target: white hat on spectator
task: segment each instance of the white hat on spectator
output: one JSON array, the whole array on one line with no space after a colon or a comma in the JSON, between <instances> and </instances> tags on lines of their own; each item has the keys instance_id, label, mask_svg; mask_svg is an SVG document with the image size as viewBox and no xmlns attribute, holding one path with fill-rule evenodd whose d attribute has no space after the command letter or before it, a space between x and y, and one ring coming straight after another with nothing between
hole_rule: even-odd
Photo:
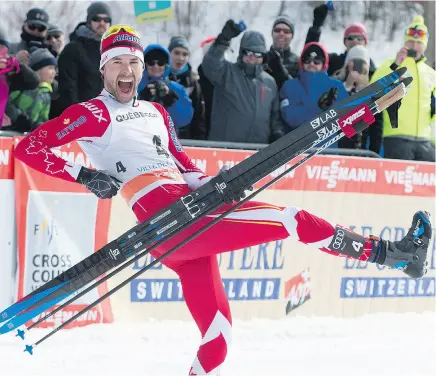
<instances>
[{"instance_id":1,"label":"white hat on spectator","mask_svg":"<svg viewBox=\"0 0 436 376\"><path fill-rule=\"evenodd\" d=\"M368 66L370 65L370 61L369 52L365 46L361 45L357 45L353 47L347 52L344 65L347 65L349 61L359 59L364 61Z\"/></svg>"}]
</instances>

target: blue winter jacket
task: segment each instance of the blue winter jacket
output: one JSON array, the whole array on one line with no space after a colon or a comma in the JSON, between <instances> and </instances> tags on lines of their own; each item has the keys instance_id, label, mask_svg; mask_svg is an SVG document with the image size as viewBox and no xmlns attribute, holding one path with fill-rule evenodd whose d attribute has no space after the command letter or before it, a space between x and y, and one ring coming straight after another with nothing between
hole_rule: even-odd
<instances>
[{"instance_id":1,"label":"blue winter jacket","mask_svg":"<svg viewBox=\"0 0 436 376\"><path fill-rule=\"evenodd\" d=\"M138 87L138 93L147 86L149 82L163 81L167 85L169 89L175 92L179 99L172 105L166 109L170 115L175 125L176 129L184 127L190 124L193 116L194 110L192 106L192 102L184 87L176 82L169 79L169 74L171 69L170 54L167 48L159 44L150 44L144 51L144 56L150 51L154 49L159 49L165 52L168 56L169 63L161 77L153 77L149 76L146 69L145 70L141 81Z\"/></svg>"},{"instance_id":2,"label":"blue winter jacket","mask_svg":"<svg viewBox=\"0 0 436 376\"><path fill-rule=\"evenodd\" d=\"M318 102L321 96L332 88L338 88L338 93L337 102L342 100L349 96L342 82L336 79L329 77L326 70L319 72L306 72L301 70L298 77L294 79L287 80L283 85L280 92L281 104L281 114L285 123L288 128L284 130L288 132L296 128L305 122L315 117L319 114L324 111L319 107ZM302 67L301 62L300 56L300 67Z\"/></svg>"}]
</instances>

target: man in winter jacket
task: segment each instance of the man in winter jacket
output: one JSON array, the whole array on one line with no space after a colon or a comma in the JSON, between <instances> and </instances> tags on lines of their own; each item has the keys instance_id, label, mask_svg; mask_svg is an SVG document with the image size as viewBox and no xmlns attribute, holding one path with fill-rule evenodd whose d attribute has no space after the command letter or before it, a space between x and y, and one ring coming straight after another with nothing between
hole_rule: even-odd
<instances>
[{"instance_id":1,"label":"man in winter jacket","mask_svg":"<svg viewBox=\"0 0 436 376\"><path fill-rule=\"evenodd\" d=\"M171 116L178 134L182 132L182 128L187 127L192 120L194 111L191 100L183 86L174 81L170 80L169 76L171 68L171 60L169 51L164 46L157 44L150 44L144 51L145 70L141 81L138 87L138 98L140 99L159 103L164 106Z\"/></svg>"},{"instance_id":2,"label":"man in winter jacket","mask_svg":"<svg viewBox=\"0 0 436 376\"><path fill-rule=\"evenodd\" d=\"M37 88L39 84L39 75L25 64L19 62L15 57L9 56L9 48L10 44L5 32L0 28L0 128L11 124L10 118L4 113L7 105L9 93L16 90L32 90Z\"/></svg>"},{"instance_id":3,"label":"man in winter jacket","mask_svg":"<svg viewBox=\"0 0 436 376\"><path fill-rule=\"evenodd\" d=\"M184 87L191 100L194 111L193 117L191 123L187 126L179 129L179 138L186 139L193 139L206 140L205 108L205 104L202 91L200 86L198 73L194 72L189 62L190 52L188 41L182 36L175 36L171 38L168 48L171 55L171 71L170 78L180 84Z\"/></svg>"},{"instance_id":4,"label":"man in winter jacket","mask_svg":"<svg viewBox=\"0 0 436 376\"><path fill-rule=\"evenodd\" d=\"M329 61L329 55L323 46L317 42L307 43L302 52L299 61L300 73L297 78L286 81L282 87L280 94L281 102L281 114L287 125L287 132L291 131L299 126L303 123L313 118L333 105L336 100L341 101L349 96L342 82L332 78L327 75L327 68Z\"/></svg>"},{"instance_id":5,"label":"man in winter jacket","mask_svg":"<svg viewBox=\"0 0 436 376\"><path fill-rule=\"evenodd\" d=\"M20 42L11 44L9 50L9 54L15 56L21 62L27 64L29 63L30 57L29 52L32 47L42 47L47 35L47 31L49 26L49 16L46 11L40 8L31 8L26 15L26 19L23 24Z\"/></svg>"},{"instance_id":6,"label":"man in winter jacket","mask_svg":"<svg viewBox=\"0 0 436 376\"><path fill-rule=\"evenodd\" d=\"M265 71L275 78L278 85L282 81L280 78L283 74L283 70L277 64L279 61L277 55L281 56L281 61L285 69L287 74L289 74L293 77L296 77L298 73L298 55L292 52L290 45L293 39L295 28L293 22L285 15L281 15L273 22L272 33L273 42L267 54L267 61L268 67Z\"/></svg>"},{"instance_id":7,"label":"man in winter jacket","mask_svg":"<svg viewBox=\"0 0 436 376\"><path fill-rule=\"evenodd\" d=\"M279 100L277 86L273 78L264 71L264 61L267 50L264 37L261 33L254 31L246 31L241 40L238 59L236 63L231 63L224 58L225 50L229 47L231 39L237 36L244 30L232 20L228 20L218 37L205 56L202 65L205 75L214 85L211 125L209 140L235 142L262 143L268 143L284 135L279 110Z\"/></svg>"},{"instance_id":8,"label":"man in winter jacket","mask_svg":"<svg viewBox=\"0 0 436 376\"><path fill-rule=\"evenodd\" d=\"M408 94L402 99L397 118L398 128L392 128L391 121L396 119L391 119L385 110L381 116L376 116L376 127L378 122L383 122L383 133L384 157L388 158L427 161L435 161L435 146L431 143L432 131L436 117L435 118L436 71L425 63L426 59L424 55L428 43L429 33L422 17L418 15L405 31L405 44L398 52L395 59L390 59L383 63L372 77L372 82L390 73L400 67L407 67L407 73L413 77L413 81L408 90Z\"/></svg>"},{"instance_id":9,"label":"man in winter jacket","mask_svg":"<svg viewBox=\"0 0 436 376\"><path fill-rule=\"evenodd\" d=\"M87 21L79 24L70 35L70 43L66 45L59 57L58 61L59 73L59 110L62 111L73 104L85 101L95 97L102 91L103 84L99 67L100 61L100 45L101 37L111 24L111 9L106 3L102 2L91 3L87 10Z\"/></svg>"},{"instance_id":10,"label":"man in winter jacket","mask_svg":"<svg viewBox=\"0 0 436 376\"><path fill-rule=\"evenodd\" d=\"M347 27L344 32L343 42L346 48L345 52L340 54L336 53L329 53L329 63L327 72L329 76L333 75L344 66L347 53L352 48L357 45L362 45L367 47L368 39L366 29L364 25L360 23L354 23ZM308 32L306 40L306 44L312 42L319 42L321 35L321 29L328 14L328 7L326 4L322 4L314 9L314 16L313 23ZM375 65L372 59L370 59L369 74L371 78L376 69Z\"/></svg>"}]
</instances>

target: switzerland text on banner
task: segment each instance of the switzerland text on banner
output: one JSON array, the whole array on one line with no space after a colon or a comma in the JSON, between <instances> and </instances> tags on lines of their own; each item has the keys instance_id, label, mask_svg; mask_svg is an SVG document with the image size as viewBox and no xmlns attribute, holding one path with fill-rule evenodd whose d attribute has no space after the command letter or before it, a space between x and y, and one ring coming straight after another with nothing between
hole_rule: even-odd
<instances>
[{"instance_id":1,"label":"switzerland text on banner","mask_svg":"<svg viewBox=\"0 0 436 376\"><path fill-rule=\"evenodd\" d=\"M314 157L300 167L286 175L283 179L279 180L271 189L277 190L343 192L349 192L376 194L419 196L424 197L436 197L436 172L434 163L366 158L323 155ZM250 156L254 152L246 151L217 149L195 148L186 148L189 156L195 161L196 165L210 175L215 175L223 165L227 164L231 167ZM283 172L294 163L290 162L277 170L265 179L270 180ZM294 160L294 162L301 159L301 157Z\"/></svg>"},{"instance_id":2,"label":"switzerland text on banner","mask_svg":"<svg viewBox=\"0 0 436 376\"><path fill-rule=\"evenodd\" d=\"M15 160L16 197L18 249L18 298L21 298L58 275L107 243L110 211L110 201L99 200L82 186L45 175L30 168L19 161ZM40 327L51 327L62 323L97 298L107 292L107 286L105 282L99 288L81 298L40 325ZM94 323L106 323L114 321L110 304L108 300L95 307L67 327L83 326ZM72 143L52 151L61 153L63 158L88 166L83 153L77 143Z\"/></svg>"},{"instance_id":3,"label":"switzerland text on banner","mask_svg":"<svg viewBox=\"0 0 436 376\"><path fill-rule=\"evenodd\" d=\"M14 249L14 229L15 219L14 196L13 165L12 152L13 140L10 138L0 138L0 230L0 252L1 256L0 269L0 307L5 307L11 304L14 295L13 291L14 281L14 264L16 259Z\"/></svg>"}]
</instances>

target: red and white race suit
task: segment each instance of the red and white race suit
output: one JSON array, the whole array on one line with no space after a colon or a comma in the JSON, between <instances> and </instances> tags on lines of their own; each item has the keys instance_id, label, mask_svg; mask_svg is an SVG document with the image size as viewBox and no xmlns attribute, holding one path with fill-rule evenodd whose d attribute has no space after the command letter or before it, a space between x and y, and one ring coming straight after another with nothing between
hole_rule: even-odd
<instances>
[{"instance_id":1,"label":"red and white race suit","mask_svg":"<svg viewBox=\"0 0 436 376\"><path fill-rule=\"evenodd\" d=\"M52 176L75 182L81 166L70 164L53 154L50 149L73 141L77 141L93 165L122 181L120 193L141 222L184 195L199 187L207 176L195 166L183 149L177 138L173 123L167 111L159 104L143 101L133 101L127 104L120 104L108 91L104 91L96 98L70 107L59 117L45 123L23 139L15 149L15 157L37 170ZM186 303L201 332L202 341L189 374L194 375L215 375L224 361L231 341L231 315L228 300L222 283L216 255L221 253L290 237L334 255L339 254L328 248L333 238L336 225L296 207L281 207L266 203L250 201L165 259L163 264L175 271L180 278ZM216 212L200 220L153 252L152 256L157 257L203 226L230 206L224 205ZM367 260L372 250L371 239L360 237L364 251L360 259Z\"/></svg>"}]
</instances>

